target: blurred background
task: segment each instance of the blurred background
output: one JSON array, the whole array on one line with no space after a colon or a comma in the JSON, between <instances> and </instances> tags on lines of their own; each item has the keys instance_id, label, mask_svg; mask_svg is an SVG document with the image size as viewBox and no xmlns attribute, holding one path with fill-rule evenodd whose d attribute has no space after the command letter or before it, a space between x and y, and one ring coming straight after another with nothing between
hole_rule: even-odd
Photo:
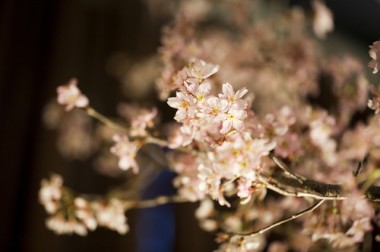
<instances>
[{"instance_id":1,"label":"blurred background","mask_svg":"<svg viewBox=\"0 0 380 252\"><path fill-rule=\"evenodd\" d=\"M136 0L1 0L0 5L0 158L1 163L0 200L0 251L26 251L30 252L59 251L135 251L136 243L136 233L135 228L138 212L130 211L127 216L132 231L123 236L109 230L99 229L84 238L76 236L58 236L45 228L46 213L38 201L38 192L41 178L48 177L51 172L61 173L69 186L81 192L104 193L112 185L121 181L100 175L91 167L91 163L86 161L68 161L62 158L56 149L56 133L44 128L42 120L44 105L55 97L55 88L73 77L79 78L80 87L97 109L107 115L114 116L116 103L123 98L119 80L109 71L108 64L121 55L137 61L156 53L159 45L161 28L171 20L170 14L154 15L145 2ZM343 1L331 0L325 3L332 9L335 16L336 31L366 49L374 41L380 39L380 4L372 0L347 0ZM213 241L214 237L198 228L198 223L194 217L195 204L180 204L174 208L175 224L174 251L210 251L216 248ZM296 4L308 8L309 1L289 1L289 6ZM162 10L169 8L164 1L160 0L159 5Z\"/></svg>"}]
</instances>

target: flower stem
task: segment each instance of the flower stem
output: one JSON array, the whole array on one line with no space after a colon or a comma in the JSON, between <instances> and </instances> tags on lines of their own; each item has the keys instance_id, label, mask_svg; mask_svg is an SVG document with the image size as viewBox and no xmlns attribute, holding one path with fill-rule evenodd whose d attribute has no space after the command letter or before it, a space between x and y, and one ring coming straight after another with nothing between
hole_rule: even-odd
<instances>
[{"instance_id":1,"label":"flower stem","mask_svg":"<svg viewBox=\"0 0 380 252\"><path fill-rule=\"evenodd\" d=\"M170 203L178 203L189 202L189 200L181 196L177 195L173 196L160 196L156 198L152 199L137 201L126 201L124 205L125 209L127 210L133 208L149 208Z\"/></svg>"}]
</instances>

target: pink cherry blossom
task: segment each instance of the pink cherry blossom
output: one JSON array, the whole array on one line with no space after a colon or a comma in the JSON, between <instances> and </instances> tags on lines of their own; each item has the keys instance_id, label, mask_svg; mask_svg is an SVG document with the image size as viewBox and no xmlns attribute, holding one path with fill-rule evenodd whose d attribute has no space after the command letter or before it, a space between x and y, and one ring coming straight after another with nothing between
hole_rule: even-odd
<instances>
[{"instance_id":1,"label":"pink cherry blossom","mask_svg":"<svg viewBox=\"0 0 380 252\"><path fill-rule=\"evenodd\" d=\"M87 229L91 230L95 230L97 226L97 222L91 208L90 207L89 201L83 198L79 197L78 197L74 199L74 204L76 208L75 211L75 216L85 225Z\"/></svg>"},{"instance_id":2,"label":"pink cherry blossom","mask_svg":"<svg viewBox=\"0 0 380 252\"><path fill-rule=\"evenodd\" d=\"M314 0L313 3L313 8L315 12L314 17L313 24L313 28L314 32L318 38L325 38L326 34L332 31L334 28L333 14L332 13L329 9L322 1L318 0Z\"/></svg>"},{"instance_id":3,"label":"pink cherry blossom","mask_svg":"<svg viewBox=\"0 0 380 252\"><path fill-rule=\"evenodd\" d=\"M214 96L210 96L203 105L200 111L197 115L198 116L202 118L207 118L210 122L215 123L217 123L225 119L227 110L228 108L228 101Z\"/></svg>"},{"instance_id":4,"label":"pink cherry blossom","mask_svg":"<svg viewBox=\"0 0 380 252\"><path fill-rule=\"evenodd\" d=\"M355 220L351 227L346 233L346 235L350 236L356 242L362 242L364 238L365 233L372 230L371 219L368 217L363 217L363 218Z\"/></svg>"},{"instance_id":5,"label":"pink cherry blossom","mask_svg":"<svg viewBox=\"0 0 380 252\"><path fill-rule=\"evenodd\" d=\"M367 104L369 108L375 110L375 114L378 114L380 111L380 88L376 88L374 87L370 89L372 94L372 99L369 99Z\"/></svg>"},{"instance_id":6,"label":"pink cherry blossom","mask_svg":"<svg viewBox=\"0 0 380 252\"><path fill-rule=\"evenodd\" d=\"M203 83L199 85L199 84L194 83L190 85L188 85L188 91L195 97L197 105L200 106L204 103L206 99L210 92L211 88L211 87L210 83Z\"/></svg>"},{"instance_id":7,"label":"pink cherry blossom","mask_svg":"<svg viewBox=\"0 0 380 252\"><path fill-rule=\"evenodd\" d=\"M74 233L78 235L83 236L87 235L88 232L84 224L73 219L68 220L61 215L63 214L57 214L52 216L46 220L46 226L54 232L59 235L66 234L72 234Z\"/></svg>"},{"instance_id":8,"label":"pink cherry blossom","mask_svg":"<svg viewBox=\"0 0 380 252\"><path fill-rule=\"evenodd\" d=\"M370 47L369 54L370 56L373 60L368 63L368 65L369 67L374 69L373 72L375 74L379 71L380 63L380 41L376 41L372 44L374 45L368 46Z\"/></svg>"},{"instance_id":9,"label":"pink cherry blossom","mask_svg":"<svg viewBox=\"0 0 380 252\"><path fill-rule=\"evenodd\" d=\"M74 77L73 79L71 79L67 85L63 85L58 87L57 90L58 97L57 98L57 102L62 105L66 105L66 111L70 111L71 110L75 107L80 108L84 108L88 106L89 102L87 97L81 93L77 86L77 81Z\"/></svg>"},{"instance_id":10,"label":"pink cherry blossom","mask_svg":"<svg viewBox=\"0 0 380 252\"><path fill-rule=\"evenodd\" d=\"M226 99L230 104L235 106L235 109L246 109L247 107L247 102L241 99L241 98L249 91L245 88L240 89L235 93L231 84L229 83L224 83L222 87L223 94L219 94L219 97Z\"/></svg>"},{"instance_id":11,"label":"pink cherry blossom","mask_svg":"<svg viewBox=\"0 0 380 252\"><path fill-rule=\"evenodd\" d=\"M247 117L247 113L245 110L237 109L230 109L227 114L226 119L223 121L222 128L220 131L221 134L225 134L229 132L232 129L236 129L234 130L240 131L244 130L245 126L243 120Z\"/></svg>"},{"instance_id":12,"label":"pink cherry blossom","mask_svg":"<svg viewBox=\"0 0 380 252\"><path fill-rule=\"evenodd\" d=\"M244 177L241 177L238 181L238 191L237 196L241 198L246 198L240 202L242 203L240 204L244 204L248 203L251 198L251 196L254 191L254 190L252 187L252 181Z\"/></svg>"},{"instance_id":13,"label":"pink cherry blossom","mask_svg":"<svg viewBox=\"0 0 380 252\"><path fill-rule=\"evenodd\" d=\"M174 118L176 121L181 122L186 119L193 117L194 113L195 102L195 98L191 95L179 91L176 93L176 97L170 97L167 102L169 106L178 109Z\"/></svg>"},{"instance_id":14,"label":"pink cherry blossom","mask_svg":"<svg viewBox=\"0 0 380 252\"><path fill-rule=\"evenodd\" d=\"M198 176L201 182L200 182L199 186L199 190L204 192L210 195L213 199L218 200L218 202L221 206L226 205L224 206L230 207L231 206L229 202L225 199L223 194L223 190L220 189L221 181L221 177L213 168L207 167L203 164L200 164L198 168Z\"/></svg>"},{"instance_id":15,"label":"pink cherry blossom","mask_svg":"<svg viewBox=\"0 0 380 252\"><path fill-rule=\"evenodd\" d=\"M124 234L128 232L129 228L127 223L127 219L124 213L124 207L123 202L113 197L107 204L102 204L98 202L94 202L91 207L94 209L97 222L98 222L99 226L104 226L108 228L116 231L120 234Z\"/></svg>"},{"instance_id":16,"label":"pink cherry blossom","mask_svg":"<svg viewBox=\"0 0 380 252\"><path fill-rule=\"evenodd\" d=\"M135 105L131 105L124 103L123 103L118 106L118 113L129 121L131 125L130 134L132 136L143 136L147 135L146 128L152 128L154 125L154 120L157 115L158 111L157 108L153 107L152 109L143 108Z\"/></svg>"},{"instance_id":17,"label":"pink cherry blossom","mask_svg":"<svg viewBox=\"0 0 380 252\"><path fill-rule=\"evenodd\" d=\"M133 173L137 173L139 169L138 165L135 159L138 150L138 146L134 143L129 141L129 138L125 135L122 136L118 135L114 135L113 139L115 143L111 148L110 151L119 158L118 166L123 170L127 170L132 167Z\"/></svg>"},{"instance_id":18,"label":"pink cherry blossom","mask_svg":"<svg viewBox=\"0 0 380 252\"><path fill-rule=\"evenodd\" d=\"M62 191L63 180L61 176L56 174L53 174L50 179L50 180L43 179L41 182L41 188L39 192L39 199L40 203L44 205L45 209L47 212L52 214L56 212L59 206L59 205L58 201L61 199L62 195L61 189Z\"/></svg>"},{"instance_id":19,"label":"pink cherry blossom","mask_svg":"<svg viewBox=\"0 0 380 252\"><path fill-rule=\"evenodd\" d=\"M190 66L186 69L187 74L190 78L186 80L189 82L192 83L199 83L201 82L205 79L209 77L219 71L219 66L207 63L202 60L196 59L190 62Z\"/></svg>"}]
</instances>

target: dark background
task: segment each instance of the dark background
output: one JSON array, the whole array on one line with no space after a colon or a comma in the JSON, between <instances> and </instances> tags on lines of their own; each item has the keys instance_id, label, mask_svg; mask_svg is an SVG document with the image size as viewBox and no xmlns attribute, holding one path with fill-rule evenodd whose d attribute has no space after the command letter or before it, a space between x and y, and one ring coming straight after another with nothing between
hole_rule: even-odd
<instances>
[{"instance_id":1,"label":"dark background","mask_svg":"<svg viewBox=\"0 0 380 252\"><path fill-rule=\"evenodd\" d=\"M54 96L56 86L66 82L75 75L80 81L81 87L98 109L107 114L112 114L116 103L120 96L119 81L106 72L106 63L114 53L123 52L133 58L138 59L155 52L159 42L160 27L168 20L152 19L142 1L122 0L1 0L0 5L0 165L1 169L0 192L0 251L33 251L37 252L52 251L134 251L134 231L123 237L114 232L100 229L85 238L73 236L56 236L45 228L46 213L39 204L37 195L41 179L48 176L52 171L60 173L72 187L90 191L102 192L114 182L95 173L87 163L64 161L55 149L55 133L44 129L41 118L43 106ZM380 38L380 4L371 0L332 0L326 2L334 11L337 30L353 38L365 46ZM214 248L212 242L213 236L200 231L193 216L194 204L183 204L175 208L177 224L175 251L209 251ZM128 216L128 221L133 227L136 213L132 211ZM289 1L292 3L307 6L306 1Z\"/></svg>"}]
</instances>

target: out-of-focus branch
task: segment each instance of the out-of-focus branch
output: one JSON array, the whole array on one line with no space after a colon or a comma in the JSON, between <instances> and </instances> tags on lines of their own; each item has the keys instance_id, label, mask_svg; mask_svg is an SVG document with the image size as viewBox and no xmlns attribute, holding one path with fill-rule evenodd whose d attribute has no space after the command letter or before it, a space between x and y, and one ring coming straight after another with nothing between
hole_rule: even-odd
<instances>
[{"instance_id":1,"label":"out-of-focus branch","mask_svg":"<svg viewBox=\"0 0 380 252\"><path fill-rule=\"evenodd\" d=\"M85 112L90 116L98 120L108 127L122 132L126 132L129 130L123 126L109 119L91 107L87 107L86 109L85 107Z\"/></svg>"},{"instance_id":2,"label":"out-of-focus branch","mask_svg":"<svg viewBox=\"0 0 380 252\"><path fill-rule=\"evenodd\" d=\"M122 132L127 135L133 139L141 140L142 144L153 144L157 145L161 147L168 147L169 149L169 142L163 139L157 138L150 135L143 136L139 137L133 136L135 137L128 135L129 130L128 128L113 121L109 119L105 116L91 107L87 107L86 109L85 107L85 112L90 116L96 119L108 127ZM195 151L188 148L182 147L177 147L176 149L177 151L194 153Z\"/></svg>"},{"instance_id":3,"label":"out-of-focus branch","mask_svg":"<svg viewBox=\"0 0 380 252\"><path fill-rule=\"evenodd\" d=\"M144 200L136 200L132 201L132 200L125 201L124 206L126 210L133 208L149 208L170 203L178 203L189 202L189 200L181 196L177 195L173 196L160 196L156 198L152 199Z\"/></svg>"}]
</instances>

